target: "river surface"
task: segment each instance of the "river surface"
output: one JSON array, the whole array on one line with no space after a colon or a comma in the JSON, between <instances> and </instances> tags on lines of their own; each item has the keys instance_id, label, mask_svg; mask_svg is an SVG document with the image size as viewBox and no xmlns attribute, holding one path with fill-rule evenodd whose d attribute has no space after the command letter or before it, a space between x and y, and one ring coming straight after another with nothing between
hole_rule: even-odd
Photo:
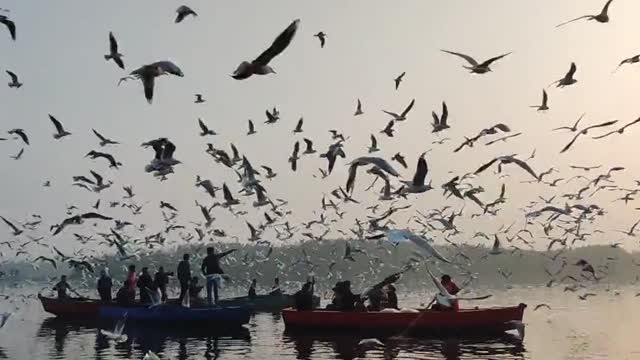
<instances>
[{"instance_id":1,"label":"river surface","mask_svg":"<svg viewBox=\"0 0 640 360\"><path fill-rule=\"evenodd\" d=\"M11 300L0 300L0 312L6 311L13 312L8 322L0 331L0 359L142 359L146 351L153 351L165 359L450 359L640 359L640 342L637 333L640 328L640 297L636 297L638 289L631 287L609 288L592 288L574 293L564 292L562 286L551 288L520 288L482 291L494 294L491 299L476 302L472 305L516 305L523 301L529 306L525 312L526 336L522 343L508 337L491 340L465 339L420 339L404 337L380 338L385 347L367 349L358 346L359 341L368 337L358 334L341 335L299 336L285 334L284 325L279 314L256 314L243 330L230 333L220 329L211 332L188 333L167 328L142 328L128 324L125 331L130 336L126 342L117 344L100 335L100 326L58 321L43 311L39 301L32 297L39 289L2 289L2 294L11 296ZM418 307L429 295L414 293L400 298L401 306ZM551 310L544 308L534 311L534 307L541 303L549 303ZM587 292L597 294L583 301L577 297Z\"/></svg>"}]
</instances>

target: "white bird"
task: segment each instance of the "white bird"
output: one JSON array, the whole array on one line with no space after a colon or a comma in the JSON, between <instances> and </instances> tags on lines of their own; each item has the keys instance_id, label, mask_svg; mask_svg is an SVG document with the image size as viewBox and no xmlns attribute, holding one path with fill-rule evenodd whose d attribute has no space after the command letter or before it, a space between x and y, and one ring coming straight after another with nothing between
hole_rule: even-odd
<instances>
[{"instance_id":1,"label":"white bird","mask_svg":"<svg viewBox=\"0 0 640 360\"><path fill-rule=\"evenodd\" d=\"M189 7L185 5L182 5L176 10L177 16L175 20L175 23L179 23L183 21L187 16L191 15L195 17L199 16L196 12Z\"/></svg>"},{"instance_id":2,"label":"white bird","mask_svg":"<svg viewBox=\"0 0 640 360\"><path fill-rule=\"evenodd\" d=\"M369 165L373 165L379 168L383 171L393 176L398 177L400 174L384 159L377 157L359 157L351 162L350 165L348 178L346 186L346 192L352 192L355 182L357 170L358 166Z\"/></svg>"},{"instance_id":3,"label":"white bird","mask_svg":"<svg viewBox=\"0 0 640 360\"><path fill-rule=\"evenodd\" d=\"M104 55L104 57L106 61L113 60L121 69L125 69L125 66L123 62L122 58L124 55L118 52L118 44L116 39L112 32L110 32L109 35L110 49L110 53L106 55Z\"/></svg>"},{"instance_id":4,"label":"white bird","mask_svg":"<svg viewBox=\"0 0 640 360\"><path fill-rule=\"evenodd\" d=\"M587 15L581 16L560 24L555 27L557 28L582 19L587 19L588 21L592 20L596 20L596 21L601 23L605 23L609 22L609 18L608 13L609 7L613 0L608 0L604 6L599 14L595 15Z\"/></svg>"},{"instance_id":5,"label":"white bird","mask_svg":"<svg viewBox=\"0 0 640 360\"><path fill-rule=\"evenodd\" d=\"M381 110L385 113L391 116L392 116L394 121L402 121L406 120L406 117L413 107L415 103L415 99L413 99L410 103L404 110L401 114L399 114L392 112L384 110Z\"/></svg>"},{"instance_id":6,"label":"white bird","mask_svg":"<svg viewBox=\"0 0 640 360\"><path fill-rule=\"evenodd\" d=\"M55 117L50 114L48 115L53 124L56 129L56 133L52 135L54 139L60 139L66 136L71 135L71 133L65 130L63 126Z\"/></svg>"},{"instance_id":7,"label":"white bird","mask_svg":"<svg viewBox=\"0 0 640 360\"><path fill-rule=\"evenodd\" d=\"M366 338L368 339L363 339L359 341L358 346L363 347L369 348L378 347L382 347L386 346L379 340L375 338Z\"/></svg>"},{"instance_id":8,"label":"white bird","mask_svg":"<svg viewBox=\"0 0 640 360\"><path fill-rule=\"evenodd\" d=\"M6 70L6 72L10 77L12 82L8 83L9 88L20 88L23 84L19 82L18 76L13 72L8 70Z\"/></svg>"},{"instance_id":9,"label":"white bird","mask_svg":"<svg viewBox=\"0 0 640 360\"><path fill-rule=\"evenodd\" d=\"M492 71L490 65L494 62L507 56L511 54L511 52L498 56L492 58L487 60L482 63L478 63L475 59L468 55L463 54L446 50L440 50L443 52L461 57L468 62L472 66L462 66L466 69L470 70L471 73L482 74Z\"/></svg>"},{"instance_id":10,"label":"white bird","mask_svg":"<svg viewBox=\"0 0 640 360\"><path fill-rule=\"evenodd\" d=\"M272 67L268 65L271 60L281 53L288 47L295 35L301 20L296 19L278 36L267 50L251 62L245 61L241 63L233 73L232 77L237 80L241 80L246 79L255 74L260 75L266 75L275 72Z\"/></svg>"},{"instance_id":11,"label":"white bird","mask_svg":"<svg viewBox=\"0 0 640 360\"><path fill-rule=\"evenodd\" d=\"M101 328L100 333L109 339L115 341L119 343L126 342L129 337L123 333L125 326L127 315L125 312L124 318L118 320L113 331L110 331L102 329Z\"/></svg>"},{"instance_id":12,"label":"white bird","mask_svg":"<svg viewBox=\"0 0 640 360\"><path fill-rule=\"evenodd\" d=\"M397 244L404 241L410 241L423 250L428 254L446 263L453 263L445 257L433 247L430 243L433 240L428 239L423 236L415 234L407 229L387 229L383 228L383 231L385 231L387 237L392 243Z\"/></svg>"}]
</instances>

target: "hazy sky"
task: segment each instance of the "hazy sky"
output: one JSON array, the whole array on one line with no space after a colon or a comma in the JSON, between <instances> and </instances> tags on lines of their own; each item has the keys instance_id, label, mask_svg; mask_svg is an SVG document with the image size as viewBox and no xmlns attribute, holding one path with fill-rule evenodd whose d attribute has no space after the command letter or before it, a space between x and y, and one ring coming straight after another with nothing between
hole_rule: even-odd
<instances>
[{"instance_id":1,"label":"hazy sky","mask_svg":"<svg viewBox=\"0 0 640 360\"><path fill-rule=\"evenodd\" d=\"M626 166L615 178L620 184L631 187L639 169L633 151L640 128L597 141L584 136L566 155L558 152L572 135L550 129L571 124L583 113L587 113L582 125L618 118L623 125L640 115L636 104L640 81L640 68L630 65L611 75L619 61L640 52L640 46L634 43L640 2L629 0L615 0L610 9L611 23L580 22L556 30L555 24L581 15L599 13L604 0L564 1L542 0L533 2L506 0L393 1L186 1L200 16L174 25L175 10L182 2L145 0L104 2L61 0L57 1L0 1L0 7L11 9L10 17L18 24L18 42L11 42L5 28L0 28L0 68L15 71L25 85L18 90L0 86L3 131L23 127L32 139L20 162L7 158L21 149L21 141L0 141L3 186L0 192L0 214L20 222L35 212L46 218L42 231L65 218L65 207L74 204L86 211L100 197L104 205L123 196L122 185L134 185L136 203L147 203L144 214L134 218L128 209L100 208L103 214L148 225L149 234L163 229L158 202L165 199L181 210L180 223L203 220L193 201L210 202L203 190L194 187L196 173L220 186L226 181L235 192L240 189L233 171L212 161L204 151L207 142L228 150L232 141L255 165L270 165L279 175L272 181L263 180L271 198L289 199L293 224L317 217L321 196L346 182L347 161L366 154L370 134L374 132L387 159L400 150L411 166L400 171L407 180L412 177L418 154L433 147L427 158L436 190L409 199L417 211L449 204L457 210L465 204L457 199L444 200L439 185L453 177L473 170L496 155L517 153L524 159L536 148L537 157L529 162L538 173L554 166L562 170L546 179L565 178L581 173L567 169L569 164ZM476 230L495 231L502 223L523 222L518 209L541 194L547 197L583 187L580 181L554 188L541 184L519 184L528 177L517 168L505 167L508 203L498 217L467 219L478 207L467 200L464 219L459 219L460 241L470 238ZM163 77L157 81L153 106L146 103L140 82L116 83L125 73L102 57L108 52L108 31L116 35L128 71L158 60L171 59L183 69L185 78ZM336 129L350 137L345 146L347 160L340 159L333 174L326 181L311 177L327 164L316 156L305 156L294 174L286 161L296 141L308 136L322 152L332 141L327 130ZM290 47L271 63L278 74L237 81L229 76L241 61L254 59L295 18L301 19L299 30ZM184 163L163 183L142 170L154 153L139 146L141 142L162 136L169 137L177 146L175 157ZM581 203L597 203L609 213L595 225L604 230L628 228L637 218L633 204L611 203L623 194L601 193ZM474 147L455 154L451 151L467 137L500 121L525 135L485 148L483 140ZM371 179L361 172L353 195L363 203L343 207L349 215L334 227L348 229L355 217L365 217L364 207L377 203L377 194L363 192ZM461 67L464 60L442 53L440 49L464 52L482 60L511 51L512 55L492 65L494 73L473 76ZM564 75L573 60L578 66L576 86L548 90L551 110L543 114L527 107L541 102L541 89ZM125 164L121 170L108 169L105 161L82 158L90 150L100 150L92 128L124 144L104 149ZM88 175L91 168L116 184L98 195L70 185L72 175ZM431 145L439 137L431 133L431 110L439 111L443 99L449 104L451 129L440 134L453 140L443 145ZM380 109L400 112L414 97L417 103L406 122L396 124L396 137L390 139L379 133L389 119ZM249 234L243 222L216 208L216 226L245 240ZM486 190L480 197L488 202L497 198L501 181L489 171L472 181ZM76 247L71 232L90 233L90 225L50 238L50 244L69 249ZM73 135L56 142L47 113L55 115ZM252 209L253 198L242 198L251 223L261 223L264 210ZM281 122L265 126L264 110L275 106L281 110ZM198 116L221 135L199 138ZM327 33L327 46L322 50L313 34L321 30ZM404 70L408 73L398 92L393 89L393 79ZM291 131L303 115L305 133L295 136ZM365 115L353 118L357 98L362 99ZM247 138L247 118L254 121L258 134ZM592 242L614 242L622 236L610 233ZM203 93L208 102L196 106L193 93ZM402 227L411 212L398 217ZM44 180L51 180L52 188L42 188ZM274 233L267 232L264 239L274 240Z\"/></svg>"}]
</instances>

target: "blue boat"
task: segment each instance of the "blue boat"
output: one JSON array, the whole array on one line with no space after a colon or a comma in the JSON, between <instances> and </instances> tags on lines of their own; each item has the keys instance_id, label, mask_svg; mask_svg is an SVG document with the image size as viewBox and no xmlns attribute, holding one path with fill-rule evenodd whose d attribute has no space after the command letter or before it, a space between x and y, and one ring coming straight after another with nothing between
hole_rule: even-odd
<instances>
[{"instance_id":1,"label":"blue boat","mask_svg":"<svg viewBox=\"0 0 640 360\"><path fill-rule=\"evenodd\" d=\"M131 307L114 306L100 307L99 314L101 318L113 320L120 319L126 316L128 320L147 322L163 322L175 326L178 324L184 324L195 325L193 324L239 326L248 323L252 312L251 306L211 307L187 308L178 305L170 304L164 304L157 306Z\"/></svg>"}]
</instances>

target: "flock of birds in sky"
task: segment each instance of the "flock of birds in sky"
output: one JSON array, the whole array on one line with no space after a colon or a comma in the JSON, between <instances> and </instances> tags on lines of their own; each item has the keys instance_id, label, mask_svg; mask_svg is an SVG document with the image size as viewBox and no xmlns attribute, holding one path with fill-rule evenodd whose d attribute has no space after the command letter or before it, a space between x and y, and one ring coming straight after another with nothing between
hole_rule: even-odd
<instances>
[{"instance_id":1,"label":"flock of birds in sky","mask_svg":"<svg viewBox=\"0 0 640 360\"><path fill-rule=\"evenodd\" d=\"M124 197L103 202L100 198L91 204L92 211L81 212L76 206L69 207L66 219L51 219L50 236L37 238L32 235L45 221L38 215L22 220L13 219L8 205L0 217L7 226L9 239L0 242L0 249L10 250L17 259L29 259L34 264L47 263L56 269L62 262L80 271L94 274L97 259L95 248L105 245L117 249L118 256L123 262L136 260L143 251L164 246L175 233L185 242L227 238L234 238L269 247L267 258L274 248L265 233L271 230L282 243L292 240L324 241L330 233L355 240L348 242L343 254L332 261L353 262L359 246L357 242L388 238L390 245L409 241L426 256L462 267L465 261L471 261L452 239L462 233L455 220L467 214L472 218L497 216L509 198L505 184L510 172L522 171L528 182L557 187L560 183L583 182L579 191L533 201L523 209L525 222L520 226L503 226L494 233L465 234L469 241L483 237L489 245L486 256L516 256L521 247L533 247L533 243L542 239L548 240L546 256L556 269L551 274L550 284L557 280L566 265L576 266L581 277L568 276L575 282L567 288L572 291L583 289L585 281L597 281L605 275L606 267L594 265L583 259L573 265L562 256L564 250L602 231L597 229L588 232L588 226L607 213L603 207L591 201L596 193L606 189L623 195L616 201L630 202L640 191L640 187L628 189L615 183L614 176L625 169L621 167L584 166L572 165L570 170L579 173L571 178L550 178L559 169L551 168L541 172L534 167L535 150L528 158L509 153L490 159L470 173L454 176L443 184L434 185L429 178L428 151L417 155L413 167L411 158L397 152L390 160L375 155L380 151L379 137L396 138L402 123L410 120L416 100L412 99L404 109L382 110L389 118L385 128L370 132L368 154L347 155L348 136L337 130L330 129L330 145L324 150L317 150L310 136L295 141L288 159L289 172L297 172L302 161L311 156L320 157L326 164L313 177L324 179L331 177L335 166L348 166L348 175L343 185L322 197L320 217L297 225L286 219L292 212L286 199L271 199L266 184L280 176L273 168L265 165L256 166L231 143L231 152L209 144L205 151L222 169L237 174L238 184L228 184L197 176L195 186L204 192L195 203L202 215L191 232L186 223L178 221L179 210L166 200L159 201L165 224L162 230L150 234L145 224L137 224L109 215L113 208L129 208L132 215L141 214L143 207L134 201L136 195L132 186L123 186ZM299 41L318 41L319 48L330 48L330 38L322 30L305 38L296 37L302 22L297 19L286 26L267 48L251 61L242 61L230 75L234 80L252 82L258 76L278 76L272 65ZM150 178L164 181L175 172L181 171L175 145L167 136L156 139L143 139L140 146L151 150L149 164L138 165ZM145 100L152 105L155 87L169 85L158 80L165 76L179 78L189 75L176 64L165 59L138 67L119 80L118 86L137 79L143 84ZM574 124L552 130L569 132L567 145L558 151L565 154L579 141L588 141L624 134L639 118L619 127L617 120L586 124L582 115ZM468 151L482 141L487 146L504 143L523 134L512 130L509 124L497 123L464 137L451 151L456 152ZM88 150L86 157L105 163L114 178L123 165L113 153L121 143L92 128L99 150ZM218 209L242 217L253 211L260 212L265 221L257 225L247 222L246 237L229 235L213 216ZM464 68L474 76L491 76L492 66L513 56L508 52L481 62L461 52L442 50L443 55L462 60ZM93 169L86 174L72 176L74 186L98 195L115 184ZM432 112L432 133L438 137L432 144L444 147L452 139L443 137L456 122L450 122L447 103L442 101L442 108ZM424 212L412 206L412 201L428 191L442 191L450 205ZM356 180L359 172L373 182L365 190L369 195L379 181L382 185L374 205L364 207L354 194L359 185ZM122 69L129 68L114 33L109 33L105 60ZM336 227L345 214L344 205L360 206L370 215L365 219L357 219L347 232ZM28 129L17 128L7 131L7 137L0 140L21 142L23 147L12 159L20 160L25 148L31 146ZM55 238L72 234L83 247L73 254L66 254L50 244ZM54 139L71 141L78 134L70 132L59 118L49 113ZM578 65L572 62L566 74L548 86L569 88L577 85ZM473 183L480 176L494 177L502 184L493 196L486 196L484 188ZM10 39L20 42L18 28L6 9L0 17ZM599 14L581 16L558 26L582 20L604 23L609 22L609 0ZM179 6L174 23L181 23L197 16L197 12L187 6ZM280 120L280 110L275 107L265 111L265 124L275 126ZM410 213L411 228L402 228L394 222L393 215ZM18 74L7 70L10 88L18 92L23 85ZM199 136L206 138L218 135L202 120L198 118ZM432 238L449 242L452 254L444 254L433 246ZM545 87L540 105L531 105L537 111L550 111L549 96ZM362 116L371 107L357 99L353 116ZM408 73L402 72L388 84L398 91ZM52 254L32 257L30 251L34 247L49 248ZM295 137L304 132L304 121L301 117L292 131ZM249 119L246 136L255 136L258 127ZM92 231L86 224L102 223L108 232ZM640 62L640 54L619 62L619 66ZM631 228L619 232L633 239L636 234L637 222ZM207 102L203 94L195 94L194 106ZM405 178L398 169L415 169L411 178ZM95 245L93 255L88 253L87 244ZM580 295L582 300L592 296L588 293ZM45 187L54 186L47 180Z\"/></svg>"}]
</instances>

